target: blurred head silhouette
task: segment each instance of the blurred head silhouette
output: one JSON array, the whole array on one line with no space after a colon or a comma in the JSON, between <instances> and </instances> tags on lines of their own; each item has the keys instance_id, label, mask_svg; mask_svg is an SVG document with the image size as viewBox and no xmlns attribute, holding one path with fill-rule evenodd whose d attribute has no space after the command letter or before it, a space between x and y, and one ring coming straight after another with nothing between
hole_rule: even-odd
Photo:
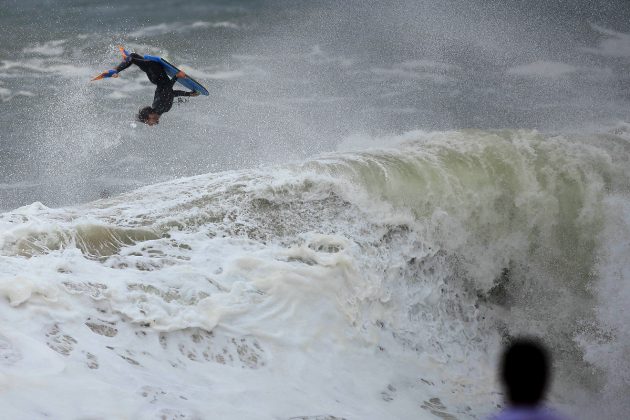
<instances>
[{"instance_id":1,"label":"blurred head silhouette","mask_svg":"<svg viewBox=\"0 0 630 420\"><path fill-rule=\"evenodd\" d=\"M550 360L548 352L539 341L531 338L518 338L510 343L503 355L501 366L501 379L506 392L508 402L513 406L537 406L544 397L549 382L550 366Z\"/></svg>"}]
</instances>

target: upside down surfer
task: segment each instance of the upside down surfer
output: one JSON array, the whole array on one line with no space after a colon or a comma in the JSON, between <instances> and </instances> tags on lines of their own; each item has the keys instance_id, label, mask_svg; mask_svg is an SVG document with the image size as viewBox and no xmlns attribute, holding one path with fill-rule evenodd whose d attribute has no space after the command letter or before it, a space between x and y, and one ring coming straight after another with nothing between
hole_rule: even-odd
<instances>
[{"instance_id":1,"label":"upside down surfer","mask_svg":"<svg viewBox=\"0 0 630 420\"><path fill-rule=\"evenodd\" d=\"M173 85L177 82L178 78L185 78L186 74L180 70L171 80L167 74L163 66L155 61L148 60L135 53L130 54L121 47L119 48L123 56L123 60L114 70L110 70L101 74L93 79L94 80L110 77L117 77L119 73L134 64L145 72L150 82L157 86L155 92L154 99L152 105L141 108L136 116L139 121L151 126L159 123L160 116L171 109L175 97L184 96L197 96L200 94L194 91L188 92L173 89Z\"/></svg>"}]
</instances>

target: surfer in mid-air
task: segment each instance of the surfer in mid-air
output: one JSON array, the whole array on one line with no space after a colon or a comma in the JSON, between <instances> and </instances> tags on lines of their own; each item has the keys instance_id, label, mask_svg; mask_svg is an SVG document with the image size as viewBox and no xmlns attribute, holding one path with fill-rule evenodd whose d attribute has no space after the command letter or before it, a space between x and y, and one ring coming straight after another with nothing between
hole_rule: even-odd
<instances>
[{"instance_id":1,"label":"surfer in mid-air","mask_svg":"<svg viewBox=\"0 0 630 420\"><path fill-rule=\"evenodd\" d=\"M134 64L144 71L151 83L156 84L156 88L153 102L151 106L147 106L140 109L137 115L137 120L151 126L158 124L162 114L167 112L171 109L175 97L184 96L197 96L200 94L196 91L187 92L173 89L173 85L180 79L187 78L187 75L181 70L176 73L173 78L169 78L164 66L157 61L145 58L135 53L128 53L123 47L119 47L123 57L123 61L114 69L103 73L91 80L98 80L110 77L118 77L118 73L124 70Z\"/></svg>"}]
</instances>

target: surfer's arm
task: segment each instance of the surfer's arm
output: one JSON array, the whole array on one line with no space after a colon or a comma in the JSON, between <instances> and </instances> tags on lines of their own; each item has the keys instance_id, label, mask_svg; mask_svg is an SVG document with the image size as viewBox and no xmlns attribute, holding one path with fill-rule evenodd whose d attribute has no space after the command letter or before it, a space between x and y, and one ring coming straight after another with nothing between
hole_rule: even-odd
<instances>
[{"instance_id":1,"label":"surfer's arm","mask_svg":"<svg viewBox=\"0 0 630 420\"><path fill-rule=\"evenodd\" d=\"M118 73L131 66L132 62L132 58L130 56L129 58L125 57L125 58L118 66L111 70L106 71L102 73L91 80L101 80L99 79L114 77L114 78L118 77Z\"/></svg>"},{"instance_id":2,"label":"surfer's arm","mask_svg":"<svg viewBox=\"0 0 630 420\"><path fill-rule=\"evenodd\" d=\"M124 70L130 66L131 66L132 62L130 61L124 61L120 63L114 70L118 73Z\"/></svg>"},{"instance_id":3,"label":"surfer's arm","mask_svg":"<svg viewBox=\"0 0 630 420\"><path fill-rule=\"evenodd\" d=\"M125 51L123 55L123 60L115 69L116 73L122 71L131 66L135 62L141 61L146 61L139 55L135 53L133 53L129 54Z\"/></svg>"}]
</instances>

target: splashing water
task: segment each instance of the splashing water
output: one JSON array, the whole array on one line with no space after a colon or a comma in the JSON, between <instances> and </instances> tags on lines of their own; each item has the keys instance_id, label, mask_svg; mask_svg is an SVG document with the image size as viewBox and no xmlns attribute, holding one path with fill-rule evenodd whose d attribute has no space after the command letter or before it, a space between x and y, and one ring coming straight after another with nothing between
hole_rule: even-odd
<instances>
[{"instance_id":1,"label":"splashing water","mask_svg":"<svg viewBox=\"0 0 630 420\"><path fill-rule=\"evenodd\" d=\"M32 416L183 416L187 418L288 418L319 415L339 418L484 417L501 401L494 375L495 358L503 338L522 333L539 333L555 348L557 374L552 399L574 413L627 413L622 395L628 391L624 308L625 237L628 227L627 140L616 136L584 138L549 137L530 131L412 132L393 140L398 146L359 152L339 152L301 163L266 169L226 172L166 182L83 206L54 209L35 204L4 214L0 220L2 318L3 407Z\"/></svg>"}]
</instances>

